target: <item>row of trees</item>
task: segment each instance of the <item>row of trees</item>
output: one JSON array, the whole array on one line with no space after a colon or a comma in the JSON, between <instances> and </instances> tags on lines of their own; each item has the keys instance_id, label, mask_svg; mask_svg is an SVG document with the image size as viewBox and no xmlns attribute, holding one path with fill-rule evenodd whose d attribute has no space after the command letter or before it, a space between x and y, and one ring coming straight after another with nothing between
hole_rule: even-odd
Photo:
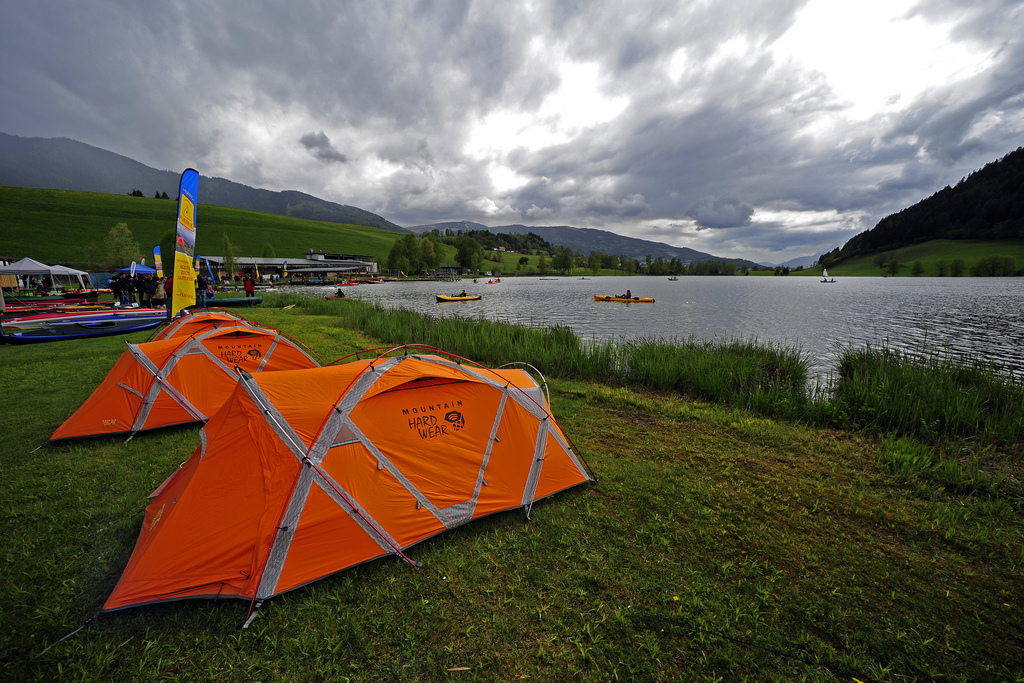
<instances>
[{"instance_id":1,"label":"row of trees","mask_svg":"<svg viewBox=\"0 0 1024 683\"><path fill-rule=\"evenodd\" d=\"M130 265L133 261L139 263L150 257L148 250L144 251L134 237L126 223L120 222L110 229L103 244L105 256L99 265L110 271ZM221 254L223 259L222 265L228 276L233 277L240 269L237 258L240 254L240 249L231 243L227 233L223 233ZM169 229L159 240L160 251L165 266L169 266L173 259L175 238L175 229ZM262 258L276 258L276 250L270 242L266 242L262 249Z\"/></svg>"},{"instance_id":2,"label":"row of trees","mask_svg":"<svg viewBox=\"0 0 1024 683\"><path fill-rule=\"evenodd\" d=\"M1013 257L994 255L989 257L984 257L968 265L964 259L940 260L935 263L938 277L961 277L969 274L978 277L992 277L1011 276L1024 274L1024 270L1018 270ZM883 270L890 275L897 275L903 265L890 251L875 256L872 261L873 265ZM911 276L924 276L925 270L924 264L918 260L911 265Z\"/></svg>"},{"instance_id":3,"label":"row of trees","mask_svg":"<svg viewBox=\"0 0 1024 683\"><path fill-rule=\"evenodd\" d=\"M577 269L590 270L595 274L608 270L617 270L630 274L659 275L736 275L738 268L736 264L724 261L708 261L684 264L677 257L669 260L649 255L642 261L624 255L619 256L593 251L588 255L563 247L553 247L531 233L511 237L528 237L524 242L537 257L536 271L541 273L554 271L569 274ZM467 233L456 236L441 236L436 230L419 236L409 232L394 242L385 264L389 270L411 274L433 270L442 264L442 246L449 242L455 248L455 264L472 271L482 270L485 260L500 264L510 255L508 251L486 251L476 236ZM111 230L106 239L107 266L111 269L125 266L134 261L138 262L145 256L125 223L118 223ZM239 270L237 259L240 249L231 243L227 233L223 233L221 254L223 259L223 267L230 278ZM167 260L174 251L175 232L172 228L164 234L159 242L163 258ZM267 241L261 250L264 258L276 258L274 246ZM519 255L516 265L517 271L527 267L530 260L527 255ZM494 270L501 271L500 265Z\"/></svg>"},{"instance_id":4,"label":"row of trees","mask_svg":"<svg viewBox=\"0 0 1024 683\"><path fill-rule=\"evenodd\" d=\"M440 236L435 231L420 238L411 232L404 235L394 243L388 255L386 264L388 269L394 271L399 271L409 274L437 268L441 262L441 252L440 247L442 243ZM482 248L480 252L482 262Z\"/></svg>"},{"instance_id":5,"label":"row of trees","mask_svg":"<svg viewBox=\"0 0 1024 683\"><path fill-rule=\"evenodd\" d=\"M154 199L171 199L166 192L156 191L154 195ZM128 193L129 196L140 197L145 197L141 190L134 189Z\"/></svg>"},{"instance_id":6,"label":"row of trees","mask_svg":"<svg viewBox=\"0 0 1024 683\"><path fill-rule=\"evenodd\" d=\"M540 273L555 272L570 274L576 269L589 270L596 275L603 271L616 270L629 274L660 275L735 275L739 269L737 265L727 261L681 262L678 258L668 259L647 255L643 261L624 255L606 254L595 250L586 255L568 248L552 246L534 234L530 233L526 235L499 235L498 237L526 238L525 242L519 243L519 256L515 264L517 272L529 267L531 251L537 258L535 271ZM509 251L490 250L501 240L487 239L487 246L479 241L481 237L494 235L484 231L468 231L457 236L441 235L434 231L419 240L437 238L456 248L456 262L459 266L479 271L485 259L503 265ZM396 243L393 253L398 257L407 250ZM412 244L413 239L410 234L398 241ZM395 268L389 257L388 268ZM493 270L501 271L501 265Z\"/></svg>"},{"instance_id":7,"label":"row of trees","mask_svg":"<svg viewBox=\"0 0 1024 683\"><path fill-rule=\"evenodd\" d=\"M972 276L986 276L990 277L999 276L1003 276L1024 275L1024 269L1017 271L1013 257L994 255L992 256L980 259L972 264L970 270Z\"/></svg>"}]
</instances>

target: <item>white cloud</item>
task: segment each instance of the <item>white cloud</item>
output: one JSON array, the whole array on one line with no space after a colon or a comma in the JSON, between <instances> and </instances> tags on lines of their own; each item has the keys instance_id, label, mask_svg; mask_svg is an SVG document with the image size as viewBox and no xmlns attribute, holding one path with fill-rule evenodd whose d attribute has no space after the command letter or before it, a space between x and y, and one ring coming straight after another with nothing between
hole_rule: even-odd
<instances>
[{"instance_id":1,"label":"white cloud","mask_svg":"<svg viewBox=\"0 0 1024 683\"><path fill-rule=\"evenodd\" d=\"M495 225L511 222L596 227L730 256L819 253L884 216L921 199L1020 145L1024 135L1024 4L1007 0L864 0L855 4L824 0L623 0L439 3L410 0L355 0L343 3L291 3L251 0L241 13L231 6L180 0L165 7L122 0L38 1L5 5L0 20L0 131L20 136L71 137L164 169L198 167L202 172L270 189L296 189L379 213L402 225L466 218Z\"/></svg>"},{"instance_id":2,"label":"white cloud","mask_svg":"<svg viewBox=\"0 0 1024 683\"><path fill-rule=\"evenodd\" d=\"M571 141L597 125L614 119L629 105L629 97L613 96L603 93L599 67L596 63L581 63L563 62L558 67L559 87L548 94L537 109L525 110L517 106L493 110L473 125L464 149L464 153L480 158L498 157L519 148L532 152Z\"/></svg>"},{"instance_id":3,"label":"white cloud","mask_svg":"<svg viewBox=\"0 0 1024 683\"><path fill-rule=\"evenodd\" d=\"M953 21L933 22L911 11L918 0L863 0L853 3L830 0L811 0L797 15L795 24L773 47L773 54L779 62L810 71L821 72L839 99L846 103L844 115L862 120L883 112L897 111L931 88L940 87L969 78L981 72L991 64L995 49L972 42L952 40L951 35L956 26Z\"/></svg>"}]
</instances>

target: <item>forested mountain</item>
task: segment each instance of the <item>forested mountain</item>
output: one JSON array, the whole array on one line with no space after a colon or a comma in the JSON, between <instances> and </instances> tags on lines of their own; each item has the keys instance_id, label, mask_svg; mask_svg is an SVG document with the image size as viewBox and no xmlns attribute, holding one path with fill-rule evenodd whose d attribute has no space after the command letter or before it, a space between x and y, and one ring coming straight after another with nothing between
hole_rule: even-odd
<instances>
[{"instance_id":1,"label":"forested mountain","mask_svg":"<svg viewBox=\"0 0 1024 683\"><path fill-rule=\"evenodd\" d=\"M466 235L476 240L484 251L491 251L503 248L508 251L524 254L534 254L542 252L552 256L558 248L533 233L512 233L494 232L490 229L480 224L463 221L458 224L459 228L432 228L429 232L435 231L443 238L452 238L457 235Z\"/></svg>"},{"instance_id":2,"label":"forested mountain","mask_svg":"<svg viewBox=\"0 0 1024 683\"><path fill-rule=\"evenodd\" d=\"M568 226L527 226L516 224L491 227L470 221L455 221L409 227L411 231L420 234L436 229L443 235L448 230L465 235L471 231L486 231L496 235L534 235L552 245L565 248L587 255L593 252L618 256L626 256L643 261L647 255L669 261L675 259L683 263L697 263L713 261L721 261L751 268L760 265L745 259L720 257L688 248L619 235L608 231L590 228L579 228ZM476 239L481 242L479 234Z\"/></svg>"},{"instance_id":3,"label":"forested mountain","mask_svg":"<svg viewBox=\"0 0 1024 683\"><path fill-rule=\"evenodd\" d=\"M1019 148L1001 159L990 163L962 180L953 187L948 186L914 205L882 219L875 227L852 238L843 246L821 256L818 262L826 265L843 259L893 250L904 246L936 239L961 239L984 240L1024 239L1024 148Z\"/></svg>"},{"instance_id":4,"label":"forested mountain","mask_svg":"<svg viewBox=\"0 0 1024 683\"><path fill-rule=\"evenodd\" d=\"M27 138L0 133L0 186L69 190L114 194L129 194L136 190L147 196L165 194L176 200L181 171L160 171L118 154L66 138ZM375 227L405 233L405 229L377 215L359 208L330 202L298 191L273 191L251 187L225 179L201 176L200 203L251 210L310 220Z\"/></svg>"},{"instance_id":5,"label":"forested mountain","mask_svg":"<svg viewBox=\"0 0 1024 683\"><path fill-rule=\"evenodd\" d=\"M256 211L311 220L378 227L395 232L425 232L432 229L460 231L479 230L506 235L504 244L494 238L494 246L512 248L513 236L533 234L549 244L585 254L594 252L643 260L648 256L668 261L677 260L683 264L719 261L750 267L759 265L745 259L720 257L688 248L624 236L604 230L566 226L535 226L509 225L493 227L466 221L439 223L407 229L365 210L324 200L298 191L272 191L251 187L225 179L201 176L200 203ZM140 194L148 197L166 195L172 200L176 198L180 172L158 170L121 155L66 138L27 138L0 133L0 186L83 191L110 194ZM477 235L478 241L492 241L483 235Z\"/></svg>"}]
</instances>

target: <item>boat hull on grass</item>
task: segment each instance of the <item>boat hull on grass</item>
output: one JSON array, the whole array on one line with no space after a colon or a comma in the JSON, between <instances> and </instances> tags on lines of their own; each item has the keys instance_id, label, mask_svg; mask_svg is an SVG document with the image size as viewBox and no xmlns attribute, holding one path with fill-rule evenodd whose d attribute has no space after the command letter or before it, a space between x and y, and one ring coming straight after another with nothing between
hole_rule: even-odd
<instances>
[{"instance_id":1,"label":"boat hull on grass","mask_svg":"<svg viewBox=\"0 0 1024 683\"><path fill-rule=\"evenodd\" d=\"M632 303L654 303L656 299L644 297L633 297L631 298L615 296L598 295L594 295L594 301L604 301Z\"/></svg>"},{"instance_id":2,"label":"boat hull on grass","mask_svg":"<svg viewBox=\"0 0 1024 683\"><path fill-rule=\"evenodd\" d=\"M481 295L453 296L445 295L436 295L437 302L469 301L480 300Z\"/></svg>"},{"instance_id":3,"label":"boat hull on grass","mask_svg":"<svg viewBox=\"0 0 1024 683\"><path fill-rule=\"evenodd\" d=\"M159 309L136 309L123 311L83 312L72 314L46 314L6 320L0 326L0 335L5 343L19 344L87 338L129 333L154 328L167 321L166 311Z\"/></svg>"}]
</instances>

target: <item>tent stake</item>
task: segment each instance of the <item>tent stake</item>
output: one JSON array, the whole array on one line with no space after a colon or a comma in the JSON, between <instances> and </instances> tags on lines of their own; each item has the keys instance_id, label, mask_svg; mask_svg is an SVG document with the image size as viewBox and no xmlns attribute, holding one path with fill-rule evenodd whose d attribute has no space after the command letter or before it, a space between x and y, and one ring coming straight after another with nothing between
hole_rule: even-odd
<instances>
[{"instance_id":1,"label":"tent stake","mask_svg":"<svg viewBox=\"0 0 1024 683\"><path fill-rule=\"evenodd\" d=\"M251 607L250 612L242 628L247 629L255 618L262 604L262 600L255 603L254 607Z\"/></svg>"},{"instance_id":2,"label":"tent stake","mask_svg":"<svg viewBox=\"0 0 1024 683\"><path fill-rule=\"evenodd\" d=\"M85 621L80 627L56 641L35 656L34 659L38 659L44 655L54 647L72 637L91 624L94 619L101 613L97 611L97 613Z\"/></svg>"}]
</instances>

